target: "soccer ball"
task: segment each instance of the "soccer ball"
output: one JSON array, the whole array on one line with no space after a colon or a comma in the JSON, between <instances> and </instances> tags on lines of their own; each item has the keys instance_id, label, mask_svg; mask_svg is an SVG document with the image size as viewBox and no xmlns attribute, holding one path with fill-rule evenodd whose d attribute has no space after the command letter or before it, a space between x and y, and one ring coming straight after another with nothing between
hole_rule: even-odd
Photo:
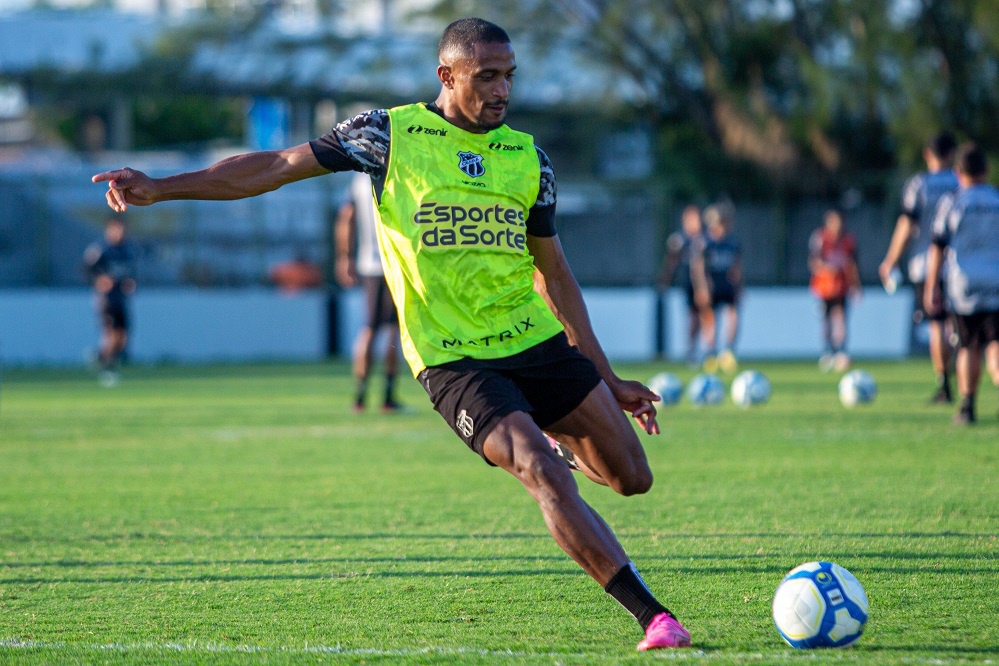
<instances>
[{"instance_id":1,"label":"soccer ball","mask_svg":"<svg viewBox=\"0 0 999 666\"><path fill-rule=\"evenodd\" d=\"M807 649L825 647L844 647L852 644L860 637L869 616L869 605L865 591L857 579L843 567L829 562L809 562L792 569L778 587L774 598L772 612L775 625L780 636L794 649Z\"/></svg>"},{"instance_id":2,"label":"soccer ball","mask_svg":"<svg viewBox=\"0 0 999 666\"><path fill-rule=\"evenodd\" d=\"M735 377L731 386L730 394L734 403L740 407L747 408L753 405L762 404L769 400L771 393L771 386L769 381L762 373L751 370L746 370Z\"/></svg>"},{"instance_id":3,"label":"soccer ball","mask_svg":"<svg viewBox=\"0 0 999 666\"><path fill-rule=\"evenodd\" d=\"M712 374L697 374L689 383L687 389L688 400L692 403L700 406L707 405L716 405L723 401L725 394L725 387L719 376Z\"/></svg>"},{"instance_id":4,"label":"soccer ball","mask_svg":"<svg viewBox=\"0 0 999 666\"><path fill-rule=\"evenodd\" d=\"M675 375L668 372L662 372L655 375L647 381L647 386L661 397L663 405L673 405L679 402L683 394L683 382Z\"/></svg>"},{"instance_id":5,"label":"soccer ball","mask_svg":"<svg viewBox=\"0 0 999 666\"><path fill-rule=\"evenodd\" d=\"M877 393L877 386L875 380L868 372L861 370L853 370L844 375L840 381L838 387L840 401L846 407L851 408L859 404L865 404L873 401Z\"/></svg>"}]
</instances>

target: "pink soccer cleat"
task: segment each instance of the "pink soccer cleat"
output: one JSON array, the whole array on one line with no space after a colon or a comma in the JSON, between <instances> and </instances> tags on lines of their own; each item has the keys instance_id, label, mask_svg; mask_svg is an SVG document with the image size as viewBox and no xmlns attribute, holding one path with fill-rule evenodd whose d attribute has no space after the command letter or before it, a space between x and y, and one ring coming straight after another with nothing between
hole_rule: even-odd
<instances>
[{"instance_id":1,"label":"pink soccer cleat","mask_svg":"<svg viewBox=\"0 0 999 666\"><path fill-rule=\"evenodd\" d=\"M636 646L639 651L667 648L689 647L691 643L690 634L677 620L666 613L661 613L652 620L646 631L646 638Z\"/></svg>"}]
</instances>

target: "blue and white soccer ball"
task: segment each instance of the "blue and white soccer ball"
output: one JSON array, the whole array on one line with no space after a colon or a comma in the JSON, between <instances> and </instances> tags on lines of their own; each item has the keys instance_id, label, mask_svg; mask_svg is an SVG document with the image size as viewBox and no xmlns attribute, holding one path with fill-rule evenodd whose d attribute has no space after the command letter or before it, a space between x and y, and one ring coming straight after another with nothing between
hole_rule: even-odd
<instances>
[{"instance_id":1,"label":"blue and white soccer ball","mask_svg":"<svg viewBox=\"0 0 999 666\"><path fill-rule=\"evenodd\" d=\"M873 377L867 372L863 370L854 370L845 374L841 379L838 386L839 399L844 406L850 408L860 404L866 404L872 402L877 394L877 385Z\"/></svg>"},{"instance_id":2,"label":"blue and white soccer ball","mask_svg":"<svg viewBox=\"0 0 999 666\"><path fill-rule=\"evenodd\" d=\"M809 562L792 569L777 588L773 603L773 619L779 635L794 649L807 649L829 647L846 647L860 638L869 616L869 605L866 593L858 580L844 568L831 562Z\"/></svg>"},{"instance_id":3,"label":"blue and white soccer ball","mask_svg":"<svg viewBox=\"0 0 999 666\"><path fill-rule=\"evenodd\" d=\"M771 386L769 381L762 373L752 370L746 370L735 377L731 385L730 394L733 401L736 405L744 408L765 403L769 400L771 393Z\"/></svg>"},{"instance_id":4,"label":"blue and white soccer ball","mask_svg":"<svg viewBox=\"0 0 999 666\"><path fill-rule=\"evenodd\" d=\"M679 402L682 397L684 386L682 381L674 374L667 372L660 372L648 380L647 386L661 397L663 405L674 405Z\"/></svg>"},{"instance_id":5,"label":"blue and white soccer ball","mask_svg":"<svg viewBox=\"0 0 999 666\"><path fill-rule=\"evenodd\" d=\"M687 387L687 394L689 401L695 405L701 406L710 405L716 405L723 402L726 391L725 387L721 379L716 374L697 374L689 383Z\"/></svg>"}]
</instances>

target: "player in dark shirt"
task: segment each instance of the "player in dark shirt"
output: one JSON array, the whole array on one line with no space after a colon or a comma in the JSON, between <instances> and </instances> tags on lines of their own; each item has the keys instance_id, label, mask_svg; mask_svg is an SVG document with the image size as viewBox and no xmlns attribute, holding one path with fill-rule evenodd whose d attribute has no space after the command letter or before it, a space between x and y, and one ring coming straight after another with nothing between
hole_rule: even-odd
<instances>
[{"instance_id":1,"label":"player in dark shirt","mask_svg":"<svg viewBox=\"0 0 999 666\"><path fill-rule=\"evenodd\" d=\"M111 218L106 225L103 242L96 242L88 247L84 255L85 268L95 290L95 303L102 331L98 360L100 365L102 384L109 387L118 382L118 366L128 341L129 327L128 296L136 290L134 249L127 240L124 222L116 218Z\"/></svg>"},{"instance_id":2,"label":"player in dark shirt","mask_svg":"<svg viewBox=\"0 0 999 666\"><path fill-rule=\"evenodd\" d=\"M743 286L740 242L732 232L734 224L734 212L731 206L726 204L708 206L704 213L704 221L708 231L694 245L691 262L691 275L694 286L695 298L701 317L701 329L705 352L704 370L712 372L718 367L727 372L734 372L737 368L734 347L738 332L739 322L738 308ZM717 313L724 314L725 334L725 344L716 358L717 341Z\"/></svg>"}]
</instances>

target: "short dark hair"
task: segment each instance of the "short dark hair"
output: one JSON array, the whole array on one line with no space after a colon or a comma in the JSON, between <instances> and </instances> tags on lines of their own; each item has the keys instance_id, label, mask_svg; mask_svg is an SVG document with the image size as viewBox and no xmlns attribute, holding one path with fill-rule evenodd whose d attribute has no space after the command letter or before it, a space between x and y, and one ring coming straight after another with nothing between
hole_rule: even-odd
<instances>
[{"instance_id":1,"label":"short dark hair","mask_svg":"<svg viewBox=\"0 0 999 666\"><path fill-rule=\"evenodd\" d=\"M957 144L953 134L948 131L942 131L932 137L927 143L926 148L936 157L942 159L946 159L954 154Z\"/></svg>"},{"instance_id":2,"label":"short dark hair","mask_svg":"<svg viewBox=\"0 0 999 666\"><path fill-rule=\"evenodd\" d=\"M438 48L439 61L443 63L470 56L476 44L491 43L510 43L511 41L505 30L498 25L482 19L473 17L460 19L451 23L444 31L440 40Z\"/></svg>"},{"instance_id":3,"label":"short dark hair","mask_svg":"<svg viewBox=\"0 0 999 666\"><path fill-rule=\"evenodd\" d=\"M977 145L973 143L968 143L961 146L957 155L956 165L959 172L967 176L974 178L978 178L987 175L988 169L988 160L985 151Z\"/></svg>"}]
</instances>

